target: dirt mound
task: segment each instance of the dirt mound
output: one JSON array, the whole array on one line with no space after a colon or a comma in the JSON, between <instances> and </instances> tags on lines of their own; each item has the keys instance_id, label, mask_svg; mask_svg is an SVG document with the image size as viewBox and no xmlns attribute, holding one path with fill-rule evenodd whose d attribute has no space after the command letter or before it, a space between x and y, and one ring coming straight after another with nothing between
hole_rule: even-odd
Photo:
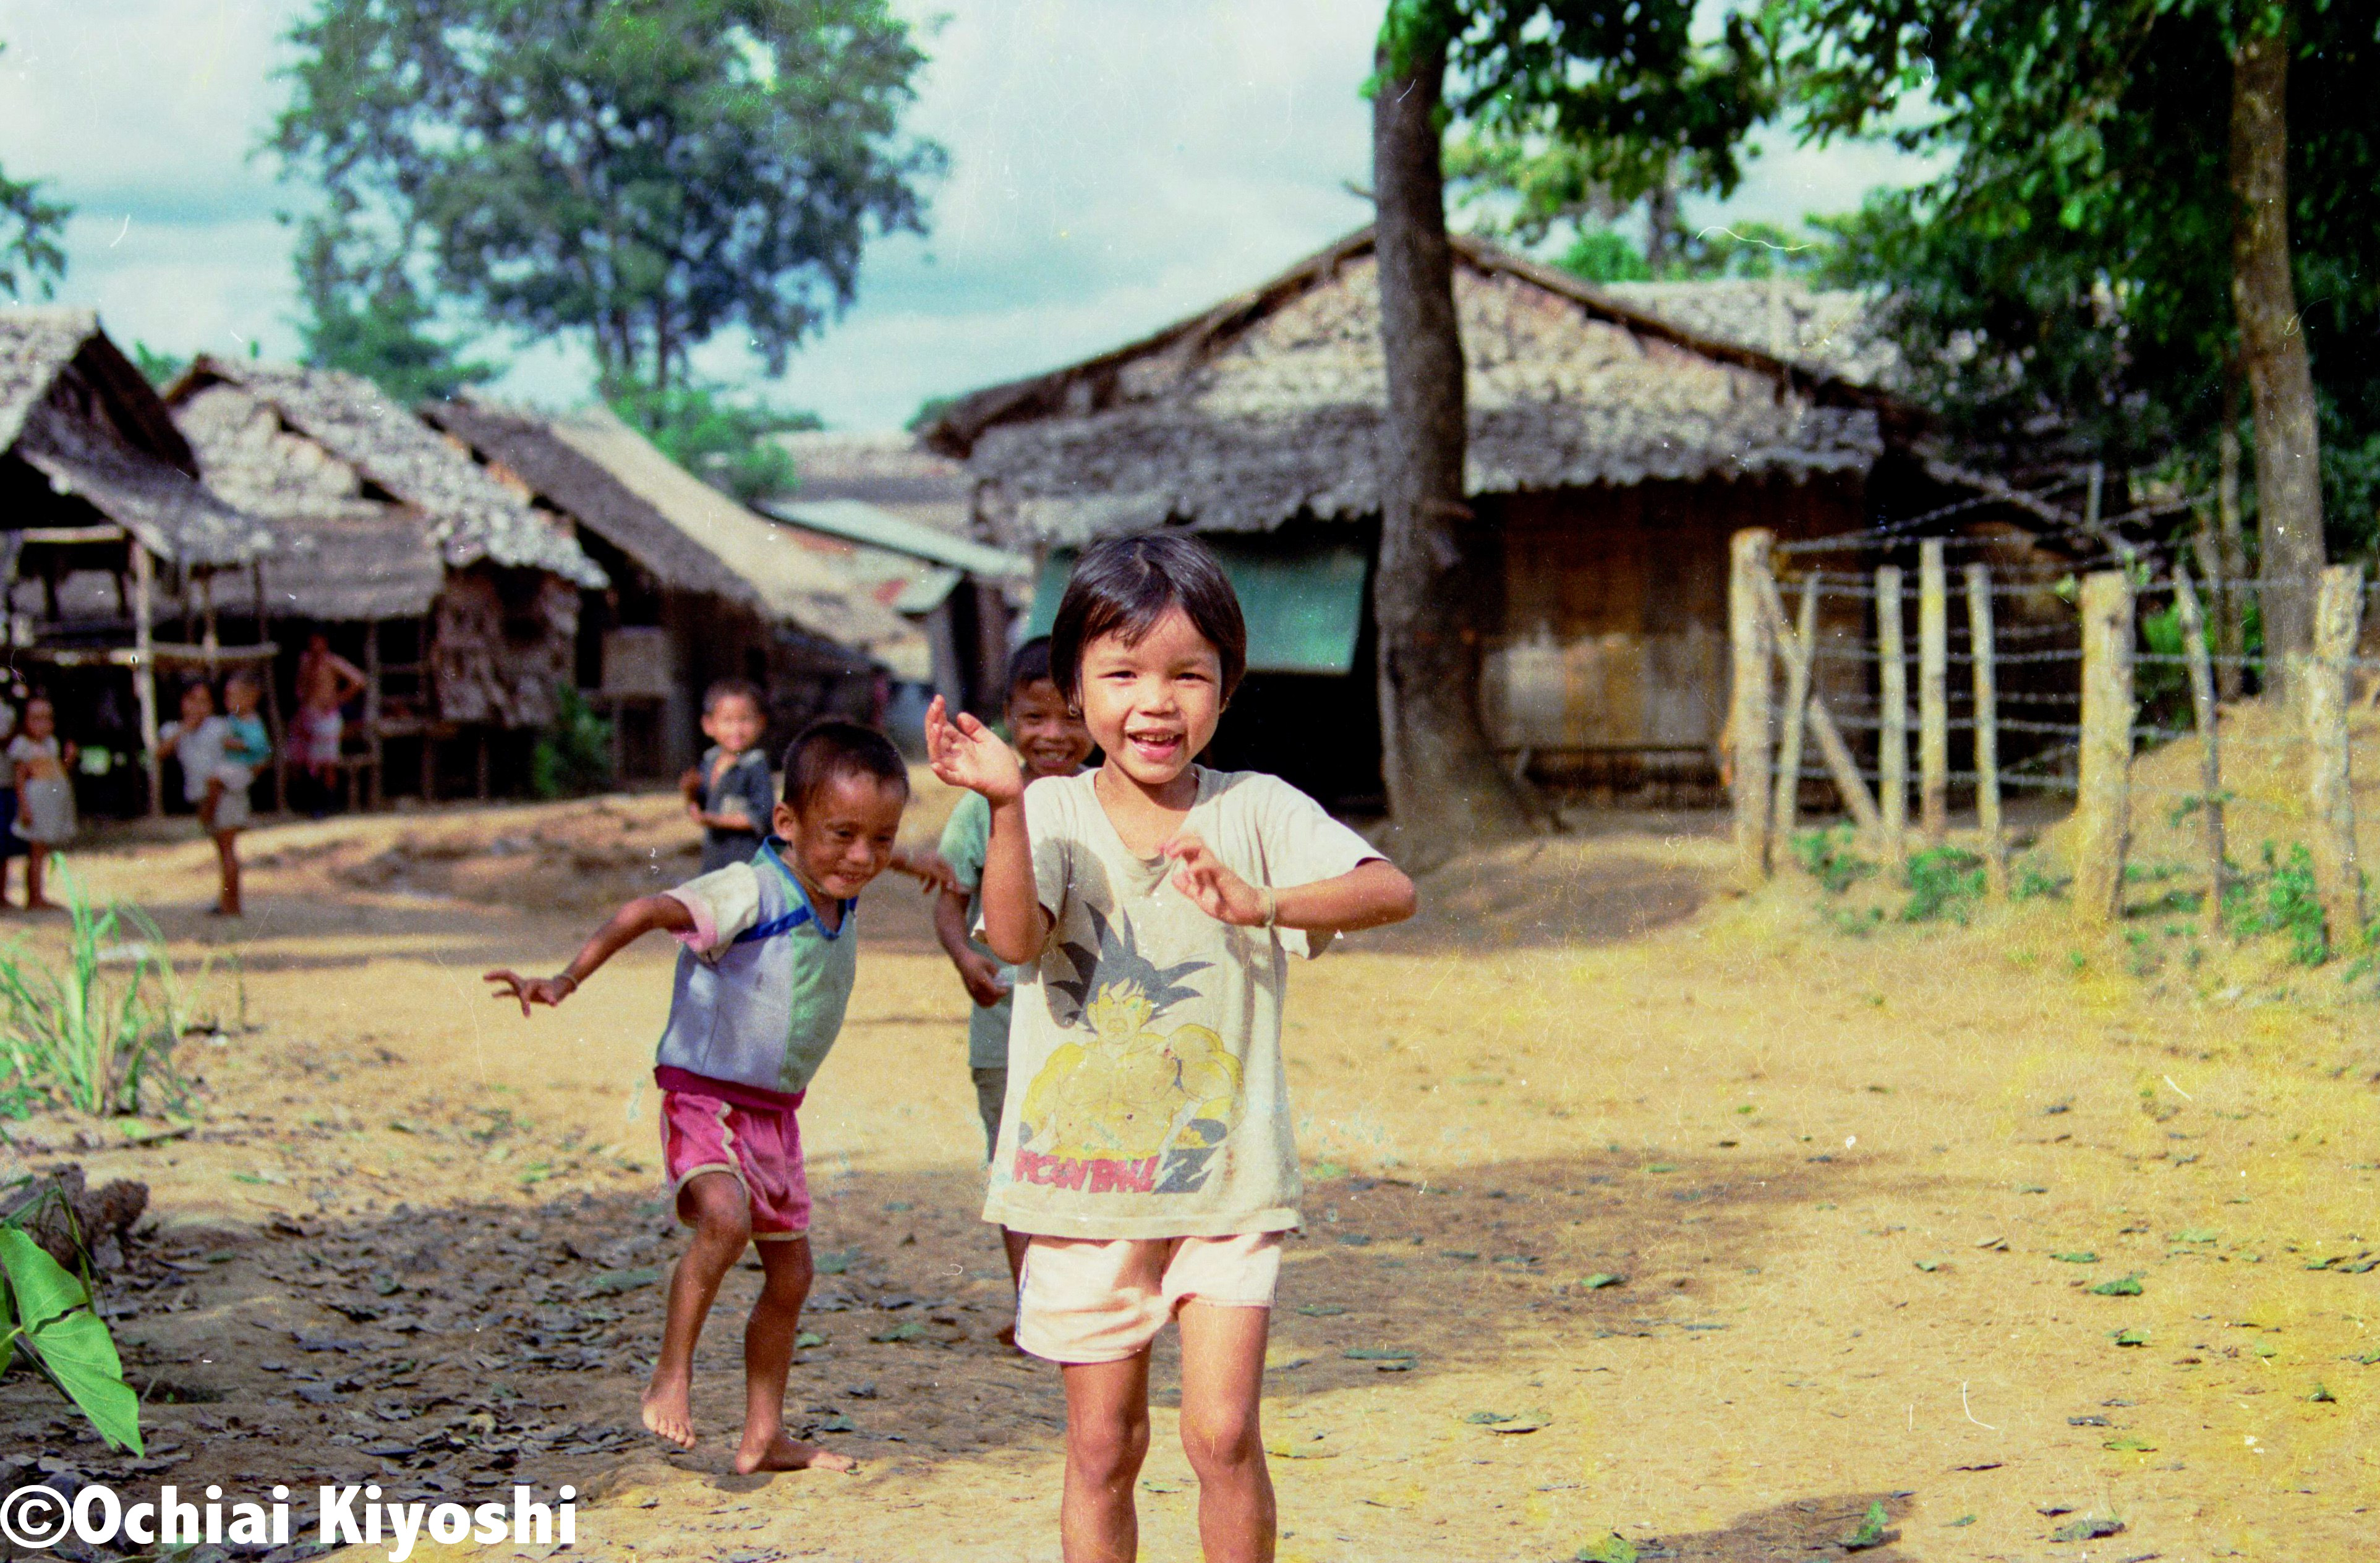
<instances>
[{"instance_id":1,"label":"dirt mound","mask_svg":"<svg viewBox=\"0 0 2380 1563\"><path fill-rule=\"evenodd\" d=\"M2243 702L2222 708L2218 729L2228 855L2244 867L2256 866L2268 841L2281 855L2306 836L2309 750L2292 718L2262 703ZM2141 754L2133 766L2131 861L2145 867L2181 866L2193 872L2203 869L2204 836L2201 813L2203 745L2193 735ZM2359 708L2350 714L2350 730L2360 853L2366 863L2380 860L2380 711ZM2076 830L2070 819L2044 833L2040 845L2065 872L2072 868Z\"/></svg>"},{"instance_id":2,"label":"dirt mound","mask_svg":"<svg viewBox=\"0 0 2380 1563\"><path fill-rule=\"evenodd\" d=\"M1542 948L1623 941L1693 916L1708 899L1728 864L1728 846L1720 841L1630 831L1592 838L1546 838L1467 855L1423 878L1419 913L1411 923L1360 937L1362 947L1398 951Z\"/></svg>"}]
</instances>

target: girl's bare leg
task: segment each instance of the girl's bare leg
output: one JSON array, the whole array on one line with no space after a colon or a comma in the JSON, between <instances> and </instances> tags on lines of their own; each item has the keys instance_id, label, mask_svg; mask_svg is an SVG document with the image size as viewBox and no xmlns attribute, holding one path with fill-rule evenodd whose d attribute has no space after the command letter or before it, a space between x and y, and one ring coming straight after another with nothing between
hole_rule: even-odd
<instances>
[{"instance_id":1,"label":"girl's bare leg","mask_svg":"<svg viewBox=\"0 0 2380 1563\"><path fill-rule=\"evenodd\" d=\"M757 1243L765 1271L764 1287L753 1308L745 1336L747 1385L747 1402L744 1431L735 1464L738 1472L818 1469L849 1472L856 1469L856 1462L845 1456L789 1437L783 1430L783 1402L800 1315L813 1275L810 1245L805 1237Z\"/></svg>"},{"instance_id":2,"label":"girl's bare leg","mask_svg":"<svg viewBox=\"0 0 2380 1563\"><path fill-rule=\"evenodd\" d=\"M237 854L236 831L225 830L214 834L214 842L218 854L221 887L218 909L225 916L239 916L243 915L241 893L241 869Z\"/></svg>"},{"instance_id":3,"label":"girl's bare leg","mask_svg":"<svg viewBox=\"0 0 2380 1563\"><path fill-rule=\"evenodd\" d=\"M1183 1307L1179 1318L1182 1339L1182 1436L1185 1453L1200 1483L1199 1519L1202 1552L1208 1563L1269 1563L1275 1554L1277 1525L1275 1500L1261 1440L1260 1400L1269 1309L1209 1303L1193 1300Z\"/></svg>"},{"instance_id":4,"label":"girl's bare leg","mask_svg":"<svg viewBox=\"0 0 2380 1563\"><path fill-rule=\"evenodd\" d=\"M1148 1352L1145 1351L1123 1362L1063 1365L1062 1375L1067 1402L1067 1458L1061 1516L1063 1563L1132 1563L1136 1557L1137 1528L1133 1492L1149 1441L1148 1401Z\"/></svg>"},{"instance_id":5,"label":"girl's bare leg","mask_svg":"<svg viewBox=\"0 0 2380 1563\"><path fill-rule=\"evenodd\" d=\"M27 854L27 894L26 906L29 911L55 910L55 904L45 898L43 887L45 860L50 849L42 842L29 843Z\"/></svg>"},{"instance_id":6,"label":"girl's bare leg","mask_svg":"<svg viewBox=\"0 0 2380 1563\"><path fill-rule=\"evenodd\" d=\"M722 1171L699 1174L679 1192L680 1215L693 1218L693 1241L672 1272L662 1350L642 1400L643 1421L649 1431L685 1448L696 1442L690 1409L691 1363L695 1348L721 1281L741 1255L750 1238L749 1206L740 1181Z\"/></svg>"}]
</instances>

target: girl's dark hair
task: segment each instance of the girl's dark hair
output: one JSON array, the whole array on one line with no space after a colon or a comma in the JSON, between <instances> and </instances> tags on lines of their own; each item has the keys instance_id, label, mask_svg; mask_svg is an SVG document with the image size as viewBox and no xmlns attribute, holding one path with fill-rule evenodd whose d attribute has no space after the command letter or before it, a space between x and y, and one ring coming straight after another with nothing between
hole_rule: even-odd
<instances>
[{"instance_id":1,"label":"girl's dark hair","mask_svg":"<svg viewBox=\"0 0 2380 1563\"><path fill-rule=\"evenodd\" d=\"M806 813L836 780L848 776L862 776L908 791L908 768L891 741L878 731L844 720L822 719L807 725L789 745L783 756L783 802L799 813Z\"/></svg>"},{"instance_id":2,"label":"girl's dark hair","mask_svg":"<svg viewBox=\"0 0 2380 1563\"><path fill-rule=\"evenodd\" d=\"M1111 634L1135 646L1171 609L1178 607L1220 655L1222 698L1232 697L1245 670L1246 630L1235 592L1212 551L1185 536L1160 533L1112 539L1094 545L1075 564L1055 615L1050 637L1052 679L1070 704L1080 705L1081 657L1088 644Z\"/></svg>"}]
</instances>

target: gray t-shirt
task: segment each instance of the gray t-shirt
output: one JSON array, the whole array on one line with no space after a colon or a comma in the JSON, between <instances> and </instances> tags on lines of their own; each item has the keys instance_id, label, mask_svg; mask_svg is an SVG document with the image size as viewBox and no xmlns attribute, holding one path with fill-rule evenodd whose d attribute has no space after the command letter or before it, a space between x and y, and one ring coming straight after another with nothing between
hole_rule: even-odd
<instances>
[{"instance_id":1,"label":"gray t-shirt","mask_svg":"<svg viewBox=\"0 0 2380 1563\"><path fill-rule=\"evenodd\" d=\"M1038 961L1017 969L1006 1104L984 1218L1032 1234L1096 1239L1230 1235L1297 1227L1300 1180L1279 1038L1289 954L1318 954L1330 936L1226 926L1208 917L1173 886L1172 864L1132 854L1107 817L1089 773L1033 782L1024 799L1038 899L1052 919L1052 934ZM1184 824L1249 884L1286 888L1336 878L1380 854L1288 783L1261 773L1220 773L1199 768L1197 798Z\"/></svg>"},{"instance_id":2,"label":"gray t-shirt","mask_svg":"<svg viewBox=\"0 0 2380 1563\"><path fill-rule=\"evenodd\" d=\"M728 830L704 826L701 867L706 876L728 866L747 861L769 830L775 804L766 754L757 748L742 751L713 781L715 766L722 751L715 745L705 752L700 761L705 812L751 821L750 830Z\"/></svg>"},{"instance_id":3,"label":"gray t-shirt","mask_svg":"<svg viewBox=\"0 0 2380 1563\"><path fill-rule=\"evenodd\" d=\"M820 926L806 892L786 868L773 841L750 860L703 876L665 892L689 909L696 927L677 936L681 943L669 1018L655 1063L713 1080L785 1096L805 1091L839 1035L856 975L855 902L843 902L839 927L831 934Z\"/></svg>"}]
</instances>

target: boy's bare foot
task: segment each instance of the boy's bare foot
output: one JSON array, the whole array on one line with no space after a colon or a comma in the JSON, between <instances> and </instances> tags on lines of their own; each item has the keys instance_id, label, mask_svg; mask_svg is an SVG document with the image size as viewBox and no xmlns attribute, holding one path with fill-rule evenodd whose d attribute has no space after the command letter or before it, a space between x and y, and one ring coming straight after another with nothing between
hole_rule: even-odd
<instances>
[{"instance_id":1,"label":"boy's bare foot","mask_svg":"<svg viewBox=\"0 0 2380 1563\"><path fill-rule=\"evenodd\" d=\"M683 1379L664 1384L658 1371L642 1396L642 1421L650 1432L683 1448L692 1448L697 1440L691 1419L689 1383Z\"/></svg>"},{"instance_id":2,"label":"boy's bare foot","mask_svg":"<svg viewBox=\"0 0 2380 1563\"><path fill-rule=\"evenodd\" d=\"M794 1471L812 1469L846 1472L856 1472L857 1462L851 1458L808 1443L797 1441L780 1430L767 1444L756 1448L747 1442L739 1448L735 1463L738 1475L766 1471Z\"/></svg>"}]
</instances>

